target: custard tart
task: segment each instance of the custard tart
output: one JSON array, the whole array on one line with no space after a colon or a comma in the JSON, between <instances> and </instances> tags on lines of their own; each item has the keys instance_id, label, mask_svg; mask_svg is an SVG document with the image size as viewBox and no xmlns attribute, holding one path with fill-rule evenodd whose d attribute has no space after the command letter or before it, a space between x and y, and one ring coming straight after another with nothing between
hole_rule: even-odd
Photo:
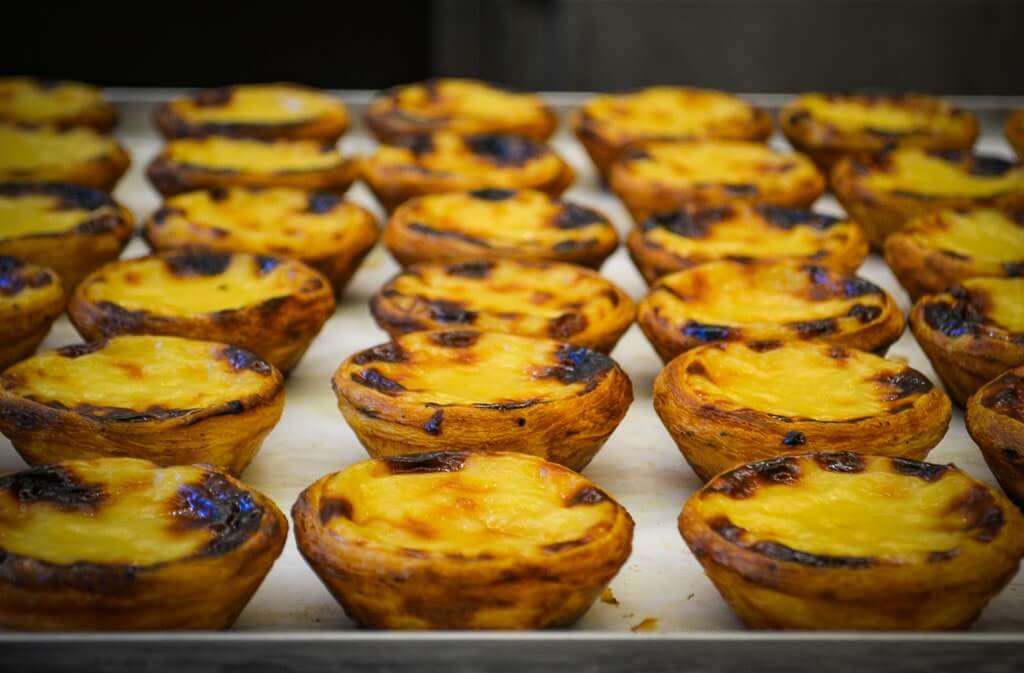
<instances>
[{"instance_id":1,"label":"custard tart","mask_svg":"<svg viewBox=\"0 0 1024 673\"><path fill-rule=\"evenodd\" d=\"M114 262L96 271L78 286L68 306L69 317L86 342L122 334L150 334L176 336L232 344L252 352L286 373L293 369L334 310L335 300L329 283L320 273L296 260L243 253L230 254L188 251Z\"/></svg>"},{"instance_id":2,"label":"custard tart","mask_svg":"<svg viewBox=\"0 0 1024 673\"><path fill-rule=\"evenodd\" d=\"M901 229L914 217L939 210L954 208L993 207L1006 210L1024 210L1024 166L996 157L959 151L940 152L907 148L897 149L867 158L848 158L837 164L831 175L832 189L848 214L863 227L873 246L880 249L889 235Z\"/></svg>"},{"instance_id":3,"label":"custard tart","mask_svg":"<svg viewBox=\"0 0 1024 673\"><path fill-rule=\"evenodd\" d=\"M954 401L961 405L982 386L1007 370L1024 365L1024 278L1011 279L973 278L964 281L948 293L923 296L912 308L909 323L915 337Z\"/></svg>"},{"instance_id":4,"label":"custard tart","mask_svg":"<svg viewBox=\"0 0 1024 673\"><path fill-rule=\"evenodd\" d=\"M102 191L65 184L21 183L0 183L0 255L8 255L53 269L60 275L66 288L72 289L87 275L104 264L118 258L134 232L134 219L130 210L121 206Z\"/></svg>"},{"instance_id":5,"label":"custard tart","mask_svg":"<svg viewBox=\"0 0 1024 673\"><path fill-rule=\"evenodd\" d=\"M901 284L915 300L925 294L938 294L971 277L1024 277L1024 210L1013 213L983 208L936 211L913 218L905 227L887 237L884 245L885 259Z\"/></svg>"},{"instance_id":6,"label":"custard tart","mask_svg":"<svg viewBox=\"0 0 1024 673\"><path fill-rule=\"evenodd\" d=\"M148 166L147 176L154 187L165 197L192 190L222 188L235 186L256 187L286 187L344 194L355 178L358 170L356 162L342 156L333 143L310 140L269 140L211 136L200 138L186 138L169 141Z\"/></svg>"},{"instance_id":7,"label":"custard tart","mask_svg":"<svg viewBox=\"0 0 1024 673\"><path fill-rule=\"evenodd\" d=\"M797 259L851 273L860 266L868 252L867 242L859 227L851 221L803 209L737 202L718 206L685 205L676 210L653 215L632 230L626 242L633 262L649 284L662 276L706 262L724 259L743 260Z\"/></svg>"},{"instance_id":8,"label":"custard tart","mask_svg":"<svg viewBox=\"0 0 1024 673\"><path fill-rule=\"evenodd\" d=\"M64 310L65 294L59 276L50 269L29 264L17 258L0 255L0 371L32 354L48 333L53 323Z\"/></svg>"},{"instance_id":9,"label":"custard tart","mask_svg":"<svg viewBox=\"0 0 1024 673\"><path fill-rule=\"evenodd\" d=\"M363 207L326 192L310 192L284 187L268 188L231 187L222 189L192 191L170 197L145 223L143 234L150 247L157 252L184 249L201 249L220 252L241 251L257 254L281 255L299 259L328 278L337 296L341 294L351 278L377 241L379 232L375 217Z\"/></svg>"},{"instance_id":10,"label":"custard tart","mask_svg":"<svg viewBox=\"0 0 1024 673\"><path fill-rule=\"evenodd\" d=\"M662 277L639 304L637 321L648 339L665 362L690 349L708 343L722 341L750 342L812 340L883 354L901 335L904 329L904 318L893 298L872 282L856 276L799 261L741 262L723 260L708 263Z\"/></svg>"},{"instance_id":11,"label":"custard tart","mask_svg":"<svg viewBox=\"0 0 1024 673\"><path fill-rule=\"evenodd\" d=\"M341 412L372 458L442 450L473 451L481 450L516 451L537 456L579 471L586 467L623 418L633 398L630 379L612 359L598 352L560 342L499 333L462 330L412 333L352 355L341 364L332 381Z\"/></svg>"},{"instance_id":12,"label":"custard tart","mask_svg":"<svg viewBox=\"0 0 1024 673\"><path fill-rule=\"evenodd\" d=\"M226 474L204 466L163 466L130 457L60 462L0 477L0 628L45 631L207 630L229 628L254 594L282 550L287 534L287 521L272 501Z\"/></svg>"},{"instance_id":13,"label":"custard tart","mask_svg":"<svg viewBox=\"0 0 1024 673\"><path fill-rule=\"evenodd\" d=\"M1010 499L1020 507L1024 508L1024 366L1004 373L978 390L967 403L966 422L968 432L980 448L985 461Z\"/></svg>"},{"instance_id":14,"label":"custard tart","mask_svg":"<svg viewBox=\"0 0 1024 673\"><path fill-rule=\"evenodd\" d=\"M114 139L86 127L59 129L52 127L28 127L0 122L0 182L44 182L65 183L111 191L130 165L130 157L124 148Z\"/></svg>"},{"instance_id":15,"label":"custard tart","mask_svg":"<svg viewBox=\"0 0 1024 673\"><path fill-rule=\"evenodd\" d=\"M154 113L154 123L164 137L169 139L215 135L247 138L308 140L335 142L349 127L349 116L343 103L326 93L313 88L291 83L243 84L201 90L169 101L157 107Z\"/></svg>"},{"instance_id":16,"label":"custard tart","mask_svg":"<svg viewBox=\"0 0 1024 673\"><path fill-rule=\"evenodd\" d=\"M371 298L370 307L377 324L393 338L414 331L458 328L554 339L606 353L610 352L634 319L635 306L627 294L595 272L577 266L554 262L504 259L459 262L450 264L428 263L413 266L393 277Z\"/></svg>"},{"instance_id":17,"label":"custard tart","mask_svg":"<svg viewBox=\"0 0 1024 673\"><path fill-rule=\"evenodd\" d=\"M572 130L602 175L607 177L613 163L628 147L652 141L673 141L703 139L717 139L751 141L765 141L772 134L773 126L770 114L733 95L719 91L679 87L657 86L624 93L598 95L588 100L572 115Z\"/></svg>"},{"instance_id":18,"label":"custard tart","mask_svg":"<svg viewBox=\"0 0 1024 673\"><path fill-rule=\"evenodd\" d=\"M844 156L867 156L894 146L922 148L928 150L969 150L978 136L979 128L977 120L972 113L959 109L940 99L926 95L891 93L837 94L807 93L786 104L780 113L780 125L785 136L797 150L806 154L824 170L829 170Z\"/></svg>"},{"instance_id":19,"label":"custard tart","mask_svg":"<svg viewBox=\"0 0 1024 673\"><path fill-rule=\"evenodd\" d=\"M1024 108L1019 108L1010 115L1005 128L1005 134L1008 141L1015 151L1018 157L1024 159Z\"/></svg>"},{"instance_id":20,"label":"custard tart","mask_svg":"<svg viewBox=\"0 0 1024 673\"><path fill-rule=\"evenodd\" d=\"M27 77L1 77L0 82L0 121L23 125L47 125L63 129L82 126L91 128L102 133L110 131L117 124L118 114L113 105L106 101L98 88L84 83L62 80L51 80Z\"/></svg>"},{"instance_id":21,"label":"custard tart","mask_svg":"<svg viewBox=\"0 0 1024 673\"><path fill-rule=\"evenodd\" d=\"M824 192L825 181L812 162L803 155L777 150L759 143L720 140L688 142L654 141L629 149L614 164L611 170L610 186L639 224L651 215L672 211L685 204L724 205L740 202L761 203L786 207L808 207Z\"/></svg>"},{"instance_id":22,"label":"custard tart","mask_svg":"<svg viewBox=\"0 0 1024 673\"><path fill-rule=\"evenodd\" d=\"M574 171L559 155L542 143L520 136L489 134L460 135L450 132L439 132L432 135L411 137L397 140L392 144L379 146L373 154L363 159L362 176L385 210L392 212L401 204L414 197L432 193L464 191L486 188L535 189L557 197L574 181Z\"/></svg>"},{"instance_id":23,"label":"custard tart","mask_svg":"<svg viewBox=\"0 0 1024 673\"><path fill-rule=\"evenodd\" d=\"M441 452L371 459L322 478L302 492L292 509L297 547L349 617L367 627L393 629L535 629L570 625L583 615L629 557L634 523L626 510L604 491L580 475L558 465L519 453Z\"/></svg>"},{"instance_id":24,"label":"custard tart","mask_svg":"<svg viewBox=\"0 0 1024 673\"><path fill-rule=\"evenodd\" d=\"M827 449L922 460L946 433L951 417L951 401L919 371L869 353L825 343L763 341L747 343L719 343L696 348L671 361L655 379L654 408L694 472L705 481L721 472L746 463L782 455Z\"/></svg>"},{"instance_id":25,"label":"custard tart","mask_svg":"<svg viewBox=\"0 0 1024 673\"><path fill-rule=\"evenodd\" d=\"M205 463L237 475L244 470L280 417L284 403L283 376L269 364L243 349L223 344L163 336L122 336L103 341L69 346L30 357L0 374L0 432L9 438L20 455L32 466L69 460L114 457L144 458L163 465Z\"/></svg>"},{"instance_id":26,"label":"custard tart","mask_svg":"<svg viewBox=\"0 0 1024 673\"><path fill-rule=\"evenodd\" d=\"M518 135L544 141L551 136L557 125L557 117L538 94L516 91L490 83L466 79L443 78L393 87L379 93L371 103L366 113L366 122L377 139L382 142L392 142L402 137L425 135L439 131L451 131L464 134L479 134L494 133Z\"/></svg>"},{"instance_id":27,"label":"custard tart","mask_svg":"<svg viewBox=\"0 0 1024 673\"><path fill-rule=\"evenodd\" d=\"M467 192L428 195L408 200L393 213L385 230L384 243L398 262L404 266L420 262L507 258L526 259L548 259L597 268L618 248L618 233L607 215L590 208L553 198L541 192L527 189L485 188Z\"/></svg>"}]
</instances>

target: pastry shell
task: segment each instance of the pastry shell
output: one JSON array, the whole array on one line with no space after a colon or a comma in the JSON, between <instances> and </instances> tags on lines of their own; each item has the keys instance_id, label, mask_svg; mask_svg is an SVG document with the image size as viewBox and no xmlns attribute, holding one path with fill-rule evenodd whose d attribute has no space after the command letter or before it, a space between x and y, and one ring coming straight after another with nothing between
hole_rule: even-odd
<instances>
[{"instance_id":1,"label":"pastry shell","mask_svg":"<svg viewBox=\"0 0 1024 673\"><path fill-rule=\"evenodd\" d=\"M32 182L65 183L111 192L130 165L130 155L114 138L102 135L87 127L60 129L52 127L26 127L0 122L0 182Z\"/></svg>"},{"instance_id":2,"label":"pastry shell","mask_svg":"<svg viewBox=\"0 0 1024 673\"><path fill-rule=\"evenodd\" d=\"M966 426L971 437L979 447L986 462L1006 494L1019 507L1024 508L1024 366L1008 371L983 386L967 401Z\"/></svg>"},{"instance_id":3,"label":"pastry shell","mask_svg":"<svg viewBox=\"0 0 1024 673\"><path fill-rule=\"evenodd\" d=\"M64 80L49 80L27 77L7 77L0 80L0 121L26 125L48 125L61 129L77 127L89 127L100 133L110 132L117 123L118 115L116 108L104 98L100 90L92 85Z\"/></svg>"},{"instance_id":4,"label":"pastry shell","mask_svg":"<svg viewBox=\"0 0 1024 673\"><path fill-rule=\"evenodd\" d=\"M1024 159L1024 108L1017 108L1010 116L1007 121L1005 128L1005 134L1008 141L1015 151L1018 157Z\"/></svg>"},{"instance_id":5,"label":"pastry shell","mask_svg":"<svg viewBox=\"0 0 1024 673\"><path fill-rule=\"evenodd\" d=\"M17 258L0 255L0 371L32 354L46 336L57 317L64 311L65 293L59 276L50 269L26 263Z\"/></svg>"}]
</instances>

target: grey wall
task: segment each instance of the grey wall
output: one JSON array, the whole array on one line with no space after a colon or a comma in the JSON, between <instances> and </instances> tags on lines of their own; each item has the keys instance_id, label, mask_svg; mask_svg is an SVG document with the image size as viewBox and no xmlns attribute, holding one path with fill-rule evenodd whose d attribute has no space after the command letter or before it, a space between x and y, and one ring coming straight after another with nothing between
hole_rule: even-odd
<instances>
[{"instance_id":1,"label":"grey wall","mask_svg":"<svg viewBox=\"0 0 1024 673\"><path fill-rule=\"evenodd\" d=\"M956 94L1024 94L1024 0L449 0L440 0L433 5L431 69L435 74L473 76L529 88L552 90L589 90L626 88L656 83L679 83L751 92L789 92L812 89L901 89Z\"/></svg>"}]
</instances>

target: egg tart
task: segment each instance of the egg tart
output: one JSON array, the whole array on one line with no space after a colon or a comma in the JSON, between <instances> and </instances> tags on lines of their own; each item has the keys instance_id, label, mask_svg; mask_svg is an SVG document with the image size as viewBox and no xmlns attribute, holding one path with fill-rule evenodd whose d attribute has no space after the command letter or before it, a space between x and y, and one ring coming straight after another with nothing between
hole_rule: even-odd
<instances>
[{"instance_id":1,"label":"egg tart","mask_svg":"<svg viewBox=\"0 0 1024 673\"><path fill-rule=\"evenodd\" d=\"M87 342L121 334L147 334L175 336L232 344L252 352L284 372L292 370L335 309L334 296L326 277L297 260L240 253L179 252L111 263L89 276L76 290L68 306L69 318Z\"/></svg>"},{"instance_id":2,"label":"egg tart","mask_svg":"<svg viewBox=\"0 0 1024 673\"><path fill-rule=\"evenodd\" d=\"M427 136L416 136L398 140L393 144L379 146L373 154L363 159L362 176L385 209L390 212L409 199L431 193L465 191L491 187L509 189L536 189L554 197L560 195L574 180L574 171L561 157L543 143L520 136L487 134L461 135L449 132L440 132Z\"/></svg>"},{"instance_id":3,"label":"egg tart","mask_svg":"<svg viewBox=\"0 0 1024 673\"><path fill-rule=\"evenodd\" d=\"M1004 373L978 390L967 402L966 423L969 434L978 445L987 464L1010 499L1024 509L1024 366Z\"/></svg>"},{"instance_id":4,"label":"egg tart","mask_svg":"<svg viewBox=\"0 0 1024 673\"><path fill-rule=\"evenodd\" d=\"M153 186L165 197L191 190L221 188L234 186L257 187L282 187L339 193L345 193L356 176L357 167L355 162L342 156L333 143L310 140L268 140L211 136L202 138L187 138L169 141L148 166L147 175Z\"/></svg>"},{"instance_id":5,"label":"egg tart","mask_svg":"<svg viewBox=\"0 0 1024 673\"><path fill-rule=\"evenodd\" d=\"M948 293L924 296L913 306L909 322L915 337L954 401L961 405L983 385L1009 369L1024 365L1024 278L1012 279L974 278L966 280Z\"/></svg>"},{"instance_id":6,"label":"egg tart","mask_svg":"<svg viewBox=\"0 0 1024 673\"><path fill-rule=\"evenodd\" d=\"M1005 497L952 465L941 465L900 458L841 452L780 457L753 463L720 474L687 501L678 524L686 542L725 601L748 626L761 629L840 630L934 630L967 628L985 606L1016 574L1024 548L1024 518Z\"/></svg>"},{"instance_id":7,"label":"egg tart","mask_svg":"<svg viewBox=\"0 0 1024 673\"><path fill-rule=\"evenodd\" d=\"M237 475L244 470L280 417L284 403L283 376L269 364L243 349L223 344L163 336L122 336L105 341L69 346L26 359L0 375L0 430L29 464L36 465L78 459L113 457L144 458L163 465L205 463Z\"/></svg>"},{"instance_id":8,"label":"egg tart","mask_svg":"<svg viewBox=\"0 0 1024 673\"><path fill-rule=\"evenodd\" d=\"M384 236L384 243L398 262L404 266L419 262L506 258L527 259L549 259L598 268L618 246L618 233L607 216L593 209L556 199L535 190L486 188L467 192L427 195L409 200L397 209L389 220Z\"/></svg>"},{"instance_id":9,"label":"egg tart","mask_svg":"<svg viewBox=\"0 0 1024 673\"><path fill-rule=\"evenodd\" d=\"M894 149L867 159L849 157L836 165L831 177L833 190L848 214L863 227L873 246L881 248L886 238L903 227L912 218L926 213L949 208L993 207L1009 210L1024 210L1024 165L1015 164L1000 158L957 151L945 152L930 152L915 148Z\"/></svg>"},{"instance_id":10,"label":"egg tart","mask_svg":"<svg viewBox=\"0 0 1024 673\"><path fill-rule=\"evenodd\" d=\"M246 138L308 140L335 142L349 127L349 116L343 103L326 93L313 88L291 83L243 84L201 90L172 100L157 107L154 113L154 123L164 137L169 139L217 135Z\"/></svg>"},{"instance_id":11,"label":"egg tart","mask_svg":"<svg viewBox=\"0 0 1024 673\"><path fill-rule=\"evenodd\" d=\"M690 349L708 343L723 341L751 342L813 340L882 354L904 331L904 318L894 300L883 290L868 280L816 265L791 260L747 263L723 260L704 264L660 278L638 306L638 322L648 339L665 362Z\"/></svg>"},{"instance_id":12,"label":"egg tart","mask_svg":"<svg viewBox=\"0 0 1024 673\"><path fill-rule=\"evenodd\" d=\"M395 629L533 629L571 625L588 610L631 553L633 522L627 511L602 489L567 468L519 453L441 452L373 459L323 477L302 492L292 509L297 547L351 619L366 627Z\"/></svg>"},{"instance_id":13,"label":"egg tart","mask_svg":"<svg viewBox=\"0 0 1024 673\"><path fill-rule=\"evenodd\" d=\"M0 121L26 125L47 125L59 128L90 127L99 132L108 132L116 125L118 118L117 110L103 96L98 88L84 83L62 80L51 80L27 77L1 77L0 82Z\"/></svg>"},{"instance_id":14,"label":"egg tart","mask_svg":"<svg viewBox=\"0 0 1024 673\"><path fill-rule=\"evenodd\" d=\"M825 190L825 181L810 160L800 154L780 151L760 143L720 140L690 142L654 141L629 149L613 164L609 185L639 223L651 215L672 211L685 204L722 205L740 202L756 202L785 207L809 207Z\"/></svg>"},{"instance_id":15,"label":"egg tart","mask_svg":"<svg viewBox=\"0 0 1024 673\"><path fill-rule=\"evenodd\" d=\"M860 265L868 252L867 242L859 227L850 221L802 209L738 202L720 206L685 205L676 210L653 215L632 230L627 240L628 250L635 265L649 284L664 275L710 261L725 259L744 260L796 259L853 273Z\"/></svg>"},{"instance_id":16,"label":"egg tart","mask_svg":"<svg viewBox=\"0 0 1024 673\"><path fill-rule=\"evenodd\" d=\"M557 117L538 94L516 91L490 83L465 79L442 78L398 86L383 91L371 102L366 114L366 122L377 139L383 142L392 142L399 138L445 131L467 134L503 133L528 137L542 142L551 136L557 125Z\"/></svg>"},{"instance_id":17,"label":"egg tart","mask_svg":"<svg viewBox=\"0 0 1024 673\"><path fill-rule=\"evenodd\" d=\"M1024 108L1019 108L1010 115L1005 128L1005 134L1008 141L1015 151L1019 158L1024 158Z\"/></svg>"},{"instance_id":18,"label":"egg tart","mask_svg":"<svg viewBox=\"0 0 1024 673\"><path fill-rule=\"evenodd\" d=\"M60 130L52 127L27 127L0 122L0 182L46 182L65 183L111 191L130 165L130 156L116 140L85 127Z\"/></svg>"},{"instance_id":19,"label":"egg tart","mask_svg":"<svg viewBox=\"0 0 1024 673\"><path fill-rule=\"evenodd\" d=\"M913 218L904 227L887 238L884 245L886 262L911 296L916 299L923 295L940 293L966 279L976 277L1024 277L1024 210L1012 213L992 209L974 208L938 211Z\"/></svg>"},{"instance_id":20,"label":"egg tart","mask_svg":"<svg viewBox=\"0 0 1024 673\"><path fill-rule=\"evenodd\" d=\"M256 591L283 548L287 533L287 520L271 500L224 473L205 466L160 466L142 459L106 458L55 463L0 477L0 628L36 631L220 630L231 625Z\"/></svg>"},{"instance_id":21,"label":"egg tart","mask_svg":"<svg viewBox=\"0 0 1024 673\"><path fill-rule=\"evenodd\" d=\"M32 354L48 333L54 321L64 311L65 295L59 276L48 268L33 265L13 257L0 255L0 371Z\"/></svg>"},{"instance_id":22,"label":"egg tart","mask_svg":"<svg viewBox=\"0 0 1024 673\"><path fill-rule=\"evenodd\" d=\"M134 232L134 219L130 210L121 206L102 191L65 184L23 183L0 183L0 255L8 255L53 269L60 275L66 288L73 288L88 274L102 265L119 257Z\"/></svg>"},{"instance_id":23,"label":"egg tart","mask_svg":"<svg viewBox=\"0 0 1024 673\"><path fill-rule=\"evenodd\" d=\"M969 150L978 136L979 128L977 120L972 113L954 107L946 101L926 95L889 93L841 94L807 93L786 104L780 113L780 125L789 142L799 151L808 155L824 170L829 170L844 156L868 156L893 146L914 147L929 150Z\"/></svg>"},{"instance_id":24,"label":"egg tart","mask_svg":"<svg viewBox=\"0 0 1024 673\"><path fill-rule=\"evenodd\" d=\"M654 408L695 473L704 480L739 465L781 455L828 449L922 460L946 433L951 415L950 400L921 373L903 364L862 351L821 343L768 341L747 343L719 343L696 348L671 361L660 373L654 385Z\"/></svg>"},{"instance_id":25,"label":"egg tart","mask_svg":"<svg viewBox=\"0 0 1024 673\"><path fill-rule=\"evenodd\" d=\"M144 238L154 250L201 249L222 252L236 251L286 256L298 259L320 272L329 279L338 297L380 236L376 220L369 211L334 194L323 192L310 192L284 187L271 188L231 187L226 189L199 190L172 196L144 223Z\"/></svg>"},{"instance_id":26,"label":"egg tart","mask_svg":"<svg viewBox=\"0 0 1024 673\"><path fill-rule=\"evenodd\" d=\"M442 450L475 451L482 450L516 451L535 455L578 471L583 470L621 421L633 399L630 379L610 357L585 348L555 341L507 334L462 330L410 333L385 344L356 353L344 361L332 378L341 412L372 458Z\"/></svg>"},{"instance_id":27,"label":"egg tart","mask_svg":"<svg viewBox=\"0 0 1024 673\"><path fill-rule=\"evenodd\" d=\"M627 294L595 272L577 266L554 262L511 260L458 261L450 264L426 263L410 267L387 282L371 299L370 307L377 324L393 338L414 331L458 328L554 339L606 353L610 352L632 322L635 314L634 304Z\"/></svg>"},{"instance_id":28,"label":"egg tart","mask_svg":"<svg viewBox=\"0 0 1024 673\"><path fill-rule=\"evenodd\" d=\"M771 116L767 111L756 108L741 98L719 91L681 87L657 86L624 93L598 95L586 101L572 116L571 125L574 133L602 175L607 177L613 163L628 147L652 141L681 141L701 139L716 139L750 141L765 141L771 135L773 128Z\"/></svg>"}]
</instances>

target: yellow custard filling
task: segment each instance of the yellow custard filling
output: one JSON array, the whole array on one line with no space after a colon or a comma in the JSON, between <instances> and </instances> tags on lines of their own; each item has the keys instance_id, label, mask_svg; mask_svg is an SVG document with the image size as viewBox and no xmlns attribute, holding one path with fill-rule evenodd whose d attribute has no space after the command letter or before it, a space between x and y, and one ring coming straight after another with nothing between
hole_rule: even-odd
<instances>
[{"instance_id":1,"label":"yellow custard filling","mask_svg":"<svg viewBox=\"0 0 1024 673\"><path fill-rule=\"evenodd\" d=\"M724 515L735 525L748 531L747 541L773 541L807 553L835 556L870 557L887 561L916 560L933 552L940 552L977 543L968 534L970 512L960 506L967 492L976 487L971 479L959 471L949 470L934 482L896 472L886 458L867 457L868 469L862 472L847 474L824 470L812 459L800 459L800 479L793 485L761 485L751 498L735 499L723 494L704 492L700 509L706 521Z\"/></svg>"},{"instance_id":2,"label":"yellow custard filling","mask_svg":"<svg viewBox=\"0 0 1024 673\"><path fill-rule=\"evenodd\" d=\"M716 91L668 87L654 87L630 94L597 96L585 104L584 111L590 118L599 122L611 136L675 136L704 137L713 136L717 126L747 123L753 118L753 110L748 103L731 95Z\"/></svg>"},{"instance_id":3,"label":"yellow custard filling","mask_svg":"<svg viewBox=\"0 0 1024 673\"><path fill-rule=\"evenodd\" d=\"M471 556L490 554L497 556L532 556L545 554L544 546L583 538L595 527L612 522L616 507L610 500L567 507L567 500L590 483L577 474L516 455L468 455L459 471L394 474L383 461L365 461L336 474L325 484L322 498L342 497L351 504L352 517L334 516L324 527L350 538L361 538L386 547Z\"/></svg>"},{"instance_id":4,"label":"yellow custard filling","mask_svg":"<svg viewBox=\"0 0 1024 673\"><path fill-rule=\"evenodd\" d=\"M124 336L111 339L99 350L74 357L65 356L56 351L45 352L16 364L5 372L0 382L8 393L44 402L58 402L70 408L86 405L144 411L154 406L170 409L202 409L257 394L266 389L268 377L250 369L235 369L223 352L225 345L165 336Z\"/></svg>"},{"instance_id":5,"label":"yellow custard filling","mask_svg":"<svg viewBox=\"0 0 1024 673\"><path fill-rule=\"evenodd\" d=\"M381 144L368 160L369 164L379 169L405 171L411 166L417 166L446 178L470 178L482 185L515 187L522 183L531 184L562 172L561 159L547 150L519 165L503 165L486 156L474 153L461 137L448 131L431 135L433 146L432 151L418 155L404 147Z\"/></svg>"},{"instance_id":6,"label":"yellow custard filling","mask_svg":"<svg viewBox=\"0 0 1024 673\"><path fill-rule=\"evenodd\" d=\"M201 551L215 536L208 527L185 525L175 513L179 506L179 489L197 483L203 475L202 468L179 466L155 469L151 462L129 459L108 459L97 461L75 461L62 464L62 468L83 484L101 486L104 496L84 511L68 510L44 501L29 504L19 503L7 489L0 490L0 548L7 552L61 565L79 562L146 566L188 557Z\"/></svg>"},{"instance_id":7,"label":"yellow custard filling","mask_svg":"<svg viewBox=\"0 0 1024 673\"><path fill-rule=\"evenodd\" d=\"M761 144L718 140L693 142L653 142L645 145L644 150L649 157L629 161L627 165L629 171L640 177L667 182L676 185L755 184L771 189L780 189L799 180L816 174L816 170L807 159L795 154L779 152Z\"/></svg>"},{"instance_id":8,"label":"yellow custard filling","mask_svg":"<svg viewBox=\"0 0 1024 673\"><path fill-rule=\"evenodd\" d=\"M985 317L1012 333L1024 333L1024 279L1018 278L1003 279L999 278L972 278L962 282L963 286L973 294L977 292L984 293L983 313Z\"/></svg>"},{"instance_id":9,"label":"yellow custard filling","mask_svg":"<svg viewBox=\"0 0 1024 673\"><path fill-rule=\"evenodd\" d=\"M103 103L103 99L99 90L92 86L74 82L63 82L51 87L42 87L35 81L29 78L11 77L13 78L0 78L0 118L29 123L53 123L72 117L90 108Z\"/></svg>"},{"instance_id":10,"label":"yellow custard filling","mask_svg":"<svg viewBox=\"0 0 1024 673\"><path fill-rule=\"evenodd\" d=\"M917 225L911 224L906 231L906 235L919 245L932 250L952 252L970 258L972 265L983 266L999 271L1003 263L1024 260L1024 224L1018 224L1001 211L986 209L961 212L947 210L928 217Z\"/></svg>"},{"instance_id":11,"label":"yellow custard filling","mask_svg":"<svg viewBox=\"0 0 1024 673\"><path fill-rule=\"evenodd\" d=\"M728 344L722 349L715 347L703 348L693 354L692 361L703 365L706 374L684 373L685 385L700 397L720 407L724 406L736 409L751 409L771 414L829 422L876 416L887 413L893 404L884 398L893 391L878 381L880 375L901 370L903 366L865 352L848 349L840 362L830 356L833 346L813 344L788 343L775 349L759 352L741 344Z\"/></svg>"},{"instance_id":12,"label":"yellow custard filling","mask_svg":"<svg viewBox=\"0 0 1024 673\"><path fill-rule=\"evenodd\" d=\"M947 113L931 112L900 105L894 102L881 101L872 103L863 102L855 98L833 99L820 94L811 94L800 97L799 106L807 110L814 118L843 130L852 132L868 129L875 129L898 133L925 131L940 133L945 131L954 132L963 124L961 120Z\"/></svg>"},{"instance_id":13,"label":"yellow custard filling","mask_svg":"<svg viewBox=\"0 0 1024 673\"><path fill-rule=\"evenodd\" d=\"M116 141L85 128L77 128L64 131L59 131L49 128L28 129L0 123L0 170L9 171L25 171L80 163L101 158L114 152L116 148Z\"/></svg>"},{"instance_id":14,"label":"yellow custard filling","mask_svg":"<svg viewBox=\"0 0 1024 673\"><path fill-rule=\"evenodd\" d=\"M62 209L61 200L58 196L43 194L27 194L16 196L0 196L0 240L12 239L27 235L48 234L70 231L94 216L96 212L83 209Z\"/></svg>"},{"instance_id":15,"label":"yellow custard filling","mask_svg":"<svg viewBox=\"0 0 1024 673\"><path fill-rule=\"evenodd\" d=\"M172 106L176 112L191 121L199 123L291 123L315 119L323 115L336 113L342 109L340 102L326 94L297 87L277 85L240 85L229 88L230 96L224 104L204 105L197 104L191 97L173 101Z\"/></svg>"},{"instance_id":16,"label":"yellow custard filling","mask_svg":"<svg viewBox=\"0 0 1024 673\"><path fill-rule=\"evenodd\" d=\"M164 150L169 157L176 162L202 168L270 173L286 171L307 171L327 169L340 165L345 160L338 152L324 147L321 142L301 140L282 140L267 142L257 140L222 137L208 137L197 139L181 139L168 142Z\"/></svg>"},{"instance_id":17,"label":"yellow custard filling","mask_svg":"<svg viewBox=\"0 0 1024 673\"><path fill-rule=\"evenodd\" d=\"M538 95L511 92L472 80L445 79L434 82L432 86L417 84L401 87L394 96L395 106L404 113L413 117L449 122L446 126L466 132L505 122L517 123L546 118L543 102Z\"/></svg>"},{"instance_id":18,"label":"yellow custard filling","mask_svg":"<svg viewBox=\"0 0 1024 673\"><path fill-rule=\"evenodd\" d=\"M1009 192L1024 191L1024 167L1019 166L1011 169L1000 175L973 175L960 165L917 149L909 148L895 151L888 157L893 167L891 171L873 171L863 179L864 186L877 191L901 191L938 196L988 197Z\"/></svg>"}]
</instances>

